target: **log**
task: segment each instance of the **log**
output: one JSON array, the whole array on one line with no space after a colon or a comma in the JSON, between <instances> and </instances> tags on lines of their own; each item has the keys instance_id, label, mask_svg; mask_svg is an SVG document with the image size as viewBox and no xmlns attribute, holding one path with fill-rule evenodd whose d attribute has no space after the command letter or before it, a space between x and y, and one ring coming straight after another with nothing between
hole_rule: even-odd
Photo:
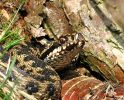
<instances>
[{"instance_id":1,"label":"log","mask_svg":"<svg viewBox=\"0 0 124 100\"><path fill-rule=\"evenodd\" d=\"M69 20L71 25L72 25L76 32L78 32L82 33L85 39L85 45L83 49L83 52L81 52L81 62L85 62L89 65L92 70L99 73L108 81L110 81L118 83L124 83L124 39L123 32L121 28L115 21L112 17L112 16L108 11L105 6L103 1L98 0L62 0L64 5L64 10Z\"/></svg>"}]
</instances>

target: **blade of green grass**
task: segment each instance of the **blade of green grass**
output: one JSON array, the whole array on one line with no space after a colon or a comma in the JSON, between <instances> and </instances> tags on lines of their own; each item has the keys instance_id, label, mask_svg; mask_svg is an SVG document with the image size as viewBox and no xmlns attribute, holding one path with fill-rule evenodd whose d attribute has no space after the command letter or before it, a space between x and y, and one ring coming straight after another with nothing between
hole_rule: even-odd
<instances>
[{"instance_id":1,"label":"blade of green grass","mask_svg":"<svg viewBox=\"0 0 124 100\"><path fill-rule=\"evenodd\" d=\"M3 83L1 85L0 83L0 88L1 90L3 86L4 87L6 82L7 82L8 79L11 74L11 73L16 61L16 57L13 58L15 59L13 59L11 64L9 66L6 72L6 77Z\"/></svg>"},{"instance_id":2,"label":"blade of green grass","mask_svg":"<svg viewBox=\"0 0 124 100\"><path fill-rule=\"evenodd\" d=\"M14 57L13 61L12 59L11 65L10 63L6 71L6 76L5 74L6 77L4 81L0 86L1 91L2 89L5 85L9 77L10 76L16 61L16 57ZM14 83L14 84L12 88L13 89L11 89L9 94L5 94L1 92L3 91L0 92L0 97L4 98L1 100L10 100L12 94L15 86L17 82L17 79Z\"/></svg>"},{"instance_id":3,"label":"blade of green grass","mask_svg":"<svg viewBox=\"0 0 124 100\"><path fill-rule=\"evenodd\" d=\"M8 50L14 46L20 43L20 41L24 39L25 38L19 38L21 39L14 40L12 41L8 44L3 47L5 50Z\"/></svg>"},{"instance_id":4,"label":"blade of green grass","mask_svg":"<svg viewBox=\"0 0 124 100\"><path fill-rule=\"evenodd\" d=\"M3 31L1 34L0 38L0 42L4 43L5 41L4 50L2 53L3 56L7 51L9 49L15 45L21 43L19 42L25 38L22 37L21 39L18 34L20 33L18 32L14 32L12 29L12 27L16 20L17 15L19 11L23 5L27 0L21 0L20 6L18 8L11 21L10 22L2 23L5 24L1 27ZM0 97L4 99L1 100L10 100L11 98L11 96L14 90L15 86L17 82L17 80L15 81L12 88L11 88L9 93L5 94L4 93L2 90L2 89L5 85L6 88L6 83L8 79L11 74L11 73L16 61L16 57L14 57L14 58L11 63L11 65L9 62L8 66L9 65L9 67L7 67L7 70L5 75L4 80L0 85Z\"/></svg>"},{"instance_id":5,"label":"blade of green grass","mask_svg":"<svg viewBox=\"0 0 124 100\"><path fill-rule=\"evenodd\" d=\"M15 21L17 15L19 11L25 2L27 0L21 0L21 3L18 8L15 14L14 15L14 16L5 30L1 33L0 42L4 40L8 37L8 32L12 27Z\"/></svg>"},{"instance_id":6,"label":"blade of green grass","mask_svg":"<svg viewBox=\"0 0 124 100\"><path fill-rule=\"evenodd\" d=\"M15 86L16 86L18 81L16 80L15 79L13 86L10 91L10 93L5 96L4 96L3 100L11 100L11 96L14 90Z\"/></svg>"}]
</instances>

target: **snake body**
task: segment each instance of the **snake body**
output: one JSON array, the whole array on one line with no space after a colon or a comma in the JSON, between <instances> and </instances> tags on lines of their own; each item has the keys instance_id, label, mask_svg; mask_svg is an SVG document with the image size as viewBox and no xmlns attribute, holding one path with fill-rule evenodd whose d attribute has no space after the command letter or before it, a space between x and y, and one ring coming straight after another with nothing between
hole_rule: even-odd
<instances>
[{"instance_id":1,"label":"snake body","mask_svg":"<svg viewBox=\"0 0 124 100\"><path fill-rule=\"evenodd\" d=\"M36 55L40 52L40 47L33 47L30 43L26 43L28 44L18 46L10 50L10 54L13 56L16 56L16 64L14 68L17 71L13 71L13 73L14 79L12 80L16 79L16 77L19 81L19 84L16 86L20 89L19 90L23 91L28 94L33 96L34 97L39 100L49 100L47 99L54 100L58 100L60 99L61 89L61 82L59 77L56 71L61 70L71 62L80 51L81 51L84 44L84 41L81 39L80 41L81 33L80 35L79 33L72 36L73 40L70 41L70 39L63 44L56 48L51 52L50 52L44 60L39 59ZM2 60L3 63L7 63L9 56L5 55Z\"/></svg>"}]
</instances>

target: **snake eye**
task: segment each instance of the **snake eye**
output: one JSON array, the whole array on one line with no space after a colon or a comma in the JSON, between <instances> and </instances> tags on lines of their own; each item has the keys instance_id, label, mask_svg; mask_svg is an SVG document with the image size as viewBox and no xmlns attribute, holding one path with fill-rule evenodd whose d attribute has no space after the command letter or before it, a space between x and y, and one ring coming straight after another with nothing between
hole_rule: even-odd
<instances>
[{"instance_id":1,"label":"snake eye","mask_svg":"<svg viewBox=\"0 0 124 100\"><path fill-rule=\"evenodd\" d=\"M67 40L68 42L68 40L67 36L61 36L59 39L61 44L64 44Z\"/></svg>"}]
</instances>

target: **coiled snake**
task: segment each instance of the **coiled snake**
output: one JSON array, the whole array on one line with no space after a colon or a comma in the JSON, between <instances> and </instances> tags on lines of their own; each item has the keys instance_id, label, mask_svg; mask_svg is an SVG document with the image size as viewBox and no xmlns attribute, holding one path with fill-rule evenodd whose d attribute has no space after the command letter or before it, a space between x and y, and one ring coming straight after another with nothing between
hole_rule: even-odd
<instances>
[{"instance_id":1,"label":"coiled snake","mask_svg":"<svg viewBox=\"0 0 124 100\"><path fill-rule=\"evenodd\" d=\"M14 68L15 71L12 72L11 77L11 81L15 80L13 79L18 79L19 83L17 86L21 92L22 91L23 91L39 100L49 100L47 99L54 100L58 100L60 99L61 87L61 82L59 77L56 71L61 70L71 62L80 51L81 51L84 44L84 41L81 33L74 33L76 34L66 36L67 40L62 44L61 44L57 47L51 52L50 52L44 60L42 60L36 56L39 52L40 54L40 46L34 46L30 43L25 43L24 45L20 45L11 49L9 54L5 54L2 60L3 63L7 63L8 59L11 53L12 56L16 56L16 64ZM1 48L1 53L3 50L1 46Z\"/></svg>"}]
</instances>

